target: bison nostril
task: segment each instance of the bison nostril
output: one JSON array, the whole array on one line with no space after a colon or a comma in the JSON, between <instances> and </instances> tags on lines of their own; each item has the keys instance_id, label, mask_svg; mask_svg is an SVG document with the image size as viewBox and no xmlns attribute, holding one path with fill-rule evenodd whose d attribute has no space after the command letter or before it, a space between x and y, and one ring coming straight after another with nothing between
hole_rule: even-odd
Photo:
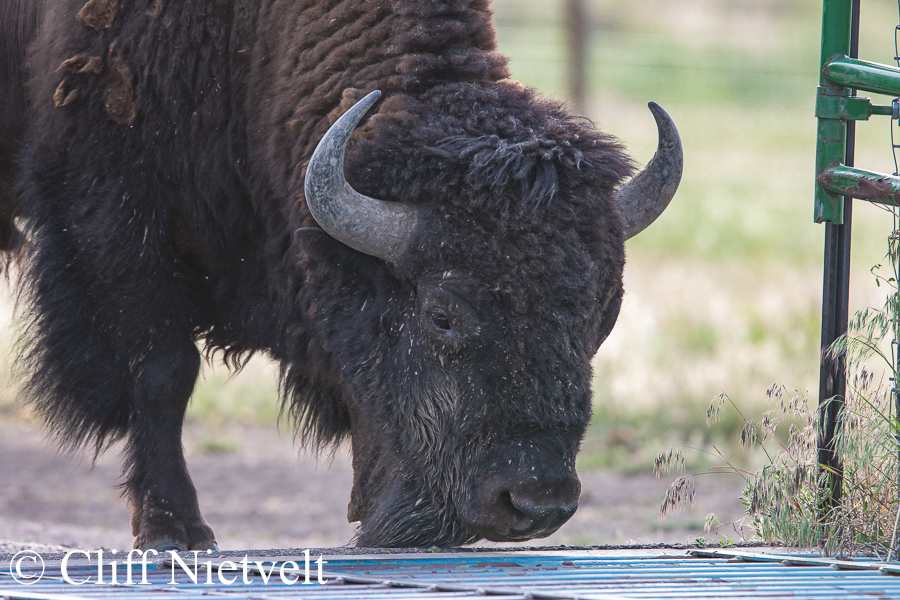
<instances>
[{"instance_id":1,"label":"bison nostril","mask_svg":"<svg viewBox=\"0 0 900 600\"><path fill-rule=\"evenodd\" d=\"M510 502L515 509L529 519L535 528L545 529L558 527L572 516L577 509L580 492L580 483L577 477L573 474L553 481L542 480L515 487L510 495Z\"/></svg>"},{"instance_id":2,"label":"bison nostril","mask_svg":"<svg viewBox=\"0 0 900 600\"><path fill-rule=\"evenodd\" d=\"M527 512L522 510L513 499L512 494L508 491L502 491L497 500L498 505L504 509L509 515L509 525L511 529L518 530L524 530L530 528L533 522L531 517Z\"/></svg>"},{"instance_id":3,"label":"bison nostril","mask_svg":"<svg viewBox=\"0 0 900 600\"><path fill-rule=\"evenodd\" d=\"M522 498L510 496L510 500L513 507L533 520L538 520L549 511L545 508L538 507L523 499Z\"/></svg>"},{"instance_id":4,"label":"bison nostril","mask_svg":"<svg viewBox=\"0 0 900 600\"><path fill-rule=\"evenodd\" d=\"M529 499L519 498L510 496L510 502L515 509L526 516L533 522L538 522L543 520L552 515L557 519L566 520L574 513L577 507L577 502L564 505L550 504L552 505L540 505L532 503Z\"/></svg>"},{"instance_id":5,"label":"bison nostril","mask_svg":"<svg viewBox=\"0 0 900 600\"><path fill-rule=\"evenodd\" d=\"M488 478L478 490L469 525L480 535L492 541L524 540L537 537L546 537L555 531L573 515L577 507L580 490L580 482L574 473L528 475L524 477L518 472L501 473Z\"/></svg>"}]
</instances>

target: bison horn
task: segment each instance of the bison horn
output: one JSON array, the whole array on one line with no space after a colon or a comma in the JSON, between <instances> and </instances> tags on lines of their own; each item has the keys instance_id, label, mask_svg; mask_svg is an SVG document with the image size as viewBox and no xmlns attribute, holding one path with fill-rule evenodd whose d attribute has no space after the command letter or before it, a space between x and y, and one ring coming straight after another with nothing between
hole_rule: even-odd
<instances>
[{"instance_id":1,"label":"bison horn","mask_svg":"<svg viewBox=\"0 0 900 600\"><path fill-rule=\"evenodd\" d=\"M658 148L654 156L644 169L615 193L615 200L620 208L625 228L626 239L635 236L656 220L666 208L677 190L683 170L683 153L680 137L672 119L664 109L651 101L648 105L656 120L659 134Z\"/></svg>"},{"instance_id":2,"label":"bison horn","mask_svg":"<svg viewBox=\"0 0 900 600\"><path fill-rule=\"evenodd\" d=\"M339 118L328 130L317 146L308 165L304 185L306 202L312 216L327 233L339 241L361 252L395 263L406 249L418 219L416 208L397 202L383 201L365 196L355 191L347 182L344 176L344 157L349 138L362 117L378 99L380 92L375 90L359 101Z\"/></svg>"}]
</instances>

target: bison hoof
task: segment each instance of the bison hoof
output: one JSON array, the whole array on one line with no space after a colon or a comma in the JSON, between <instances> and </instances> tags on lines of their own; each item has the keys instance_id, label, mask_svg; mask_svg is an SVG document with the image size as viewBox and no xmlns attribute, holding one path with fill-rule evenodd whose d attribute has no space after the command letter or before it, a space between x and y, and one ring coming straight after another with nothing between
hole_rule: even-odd
<instances>
[{"instance_id":1,"label":"bison hoof","mask_svg":"<svg viewBox=\"0 0 900 600\"><path fill-rule=\"evenodd\" d=\"M169 551L184 552L189 549L181 544L176 543L166 540L164 541L160 541L151 548L161 554ZM211 552L218 552L217 542L213 541L207 550ZM194 550L198 550L198 548L194 548Z\"/></svg>"},{"instance_id":2,"label":"bison hoof","mask_svg":"<svg viewBox=\"0 0 900 600\"><path fill-rule=\"evenodd\" d=\"M158 553L162 553L170 551L182 552L187 550L187 548L181 544L176 543L169 540L163 540L155 543L151 549L157 551Z\"/></svg>"},{"instance_id":3,"label":"bison hoof","mask_svg":"<svg viewBox=\"0 0 900 600\"><path fill-rule=\"evenodd\" d=\"M218 552L218 548L213 531L203 520L192 523L167 523L167 527L148 528L140 532L135 539L134 548L146 551L151 549L161 553L174 550L179 552L193 550Z\"/></svg>"}]
</instances>

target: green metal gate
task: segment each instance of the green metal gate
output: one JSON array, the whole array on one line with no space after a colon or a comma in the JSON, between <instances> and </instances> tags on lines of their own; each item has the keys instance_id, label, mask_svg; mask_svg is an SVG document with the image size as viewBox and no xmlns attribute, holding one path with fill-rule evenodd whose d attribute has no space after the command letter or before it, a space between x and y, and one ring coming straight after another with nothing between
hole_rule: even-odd
<instances>
[{"instance_id":1,"label":"green metal gate","mask_svg":"<svg viewBox=\"0 0 900 600\"><path fill-rule=\"evenodd\" d=\"M857 90L900 97L900 68L859 60L858 49L860 0L823 0L821 67L815 111L818 120L816 161L815 220L826 224L822 316L822 348L819 393L819 407L822 430L819 442L819 463L829 475L828 500L821 510L826 511L840 500L842 479L841 461L835 450L835 435L840 429L846 386L846 367L843 357L832 357L826 351L836 339L847 332L852 198L893 206L900 206L900 180L897 176L871 172L854 167L854 138L856 121L867 120L875 114L898 118L898 101L894 101L891 106L875 106L869 99L857 96Z\"/></svg>"}]
</instances>

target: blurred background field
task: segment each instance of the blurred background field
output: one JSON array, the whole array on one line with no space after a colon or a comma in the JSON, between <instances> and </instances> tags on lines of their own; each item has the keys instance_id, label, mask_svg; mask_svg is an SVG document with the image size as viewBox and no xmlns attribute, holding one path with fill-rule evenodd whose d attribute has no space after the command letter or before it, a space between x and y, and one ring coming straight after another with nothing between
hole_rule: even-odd
<instances>
[{"instance_id":1,"label":"blurred background field","mask_svg":"<svg viewBox=\"0 0 900 600\"><path fill-rule=\"evenodd\" d=\"M724 390L750 419L767 409L765 390L776 381L817 398L824 227L812 222L815 143L814 99L818 78L821 2L810 0L641 0L637 2L587 1L589 28L586 116L623 140L643 165L655 150L655 128L645 103L652 99L666 107L680 128L685 150L685 172L679 192L663 218L627 244L626 297L617 327L595 358L595 418L581 463L641 471L647 469L655 453L670 443L737 445L741 419L731 410L711 433L705 425L706 407L714 396ZM564 1L495 0L500 46L510 56L514 76L556 97L566 97ZM851 312L885 301L868 270L883 261L892 224L890 213L858 201L854 206ZM893 65L897 2L862 2L860 58ZM894 173L889 118L874 119L858 126L857 164L876 171ZM890 104L890 98L873 98L877 103Z\"/></svg>"},{"instance_id":2,"label":"blurred background field","mask_svg":"<svg viewBox=\"0 0 900 600\"><path fill-rule=\"evenodd\" d=\"M672 443L735 451L741 422L733 410L711 431L705 424L706 409L713 397L724 390L750 419L767 409L765 390L776 381L816 398L818 381L823 228L812 221L815 138L814 102L818 76L821 3L814 0L586 0L589 38L584 116L623 140L638 162L644 165L655 151L656 129L645 103L656 100L671 113L681 132L685 150L685 172L678 195L660 221L627 244L626 295L618 325L595 359L595 417L580 459L580 470L603 469L626 473L651 474L655 455ZM509 56L513 77L553 98L567 99L564 0L494 0L500 51ZM259 357L233 377L222 365L208 367L193 399L188 419L225 429L236 423L274 422L278 414L276 369ZM889 213L857 201L854 208L851 312L885 300L868 270L883 261L892 224ZM897 3L870 0L862 5L861 58L893 64ZM858 126L857 164L871 170L894 173L889 120L883 117ZM205 439L209 451L228 452L241 442L227 435ZM12 382L0 404L1 411L20 418Z\"/></svg>"}]
</instances>

